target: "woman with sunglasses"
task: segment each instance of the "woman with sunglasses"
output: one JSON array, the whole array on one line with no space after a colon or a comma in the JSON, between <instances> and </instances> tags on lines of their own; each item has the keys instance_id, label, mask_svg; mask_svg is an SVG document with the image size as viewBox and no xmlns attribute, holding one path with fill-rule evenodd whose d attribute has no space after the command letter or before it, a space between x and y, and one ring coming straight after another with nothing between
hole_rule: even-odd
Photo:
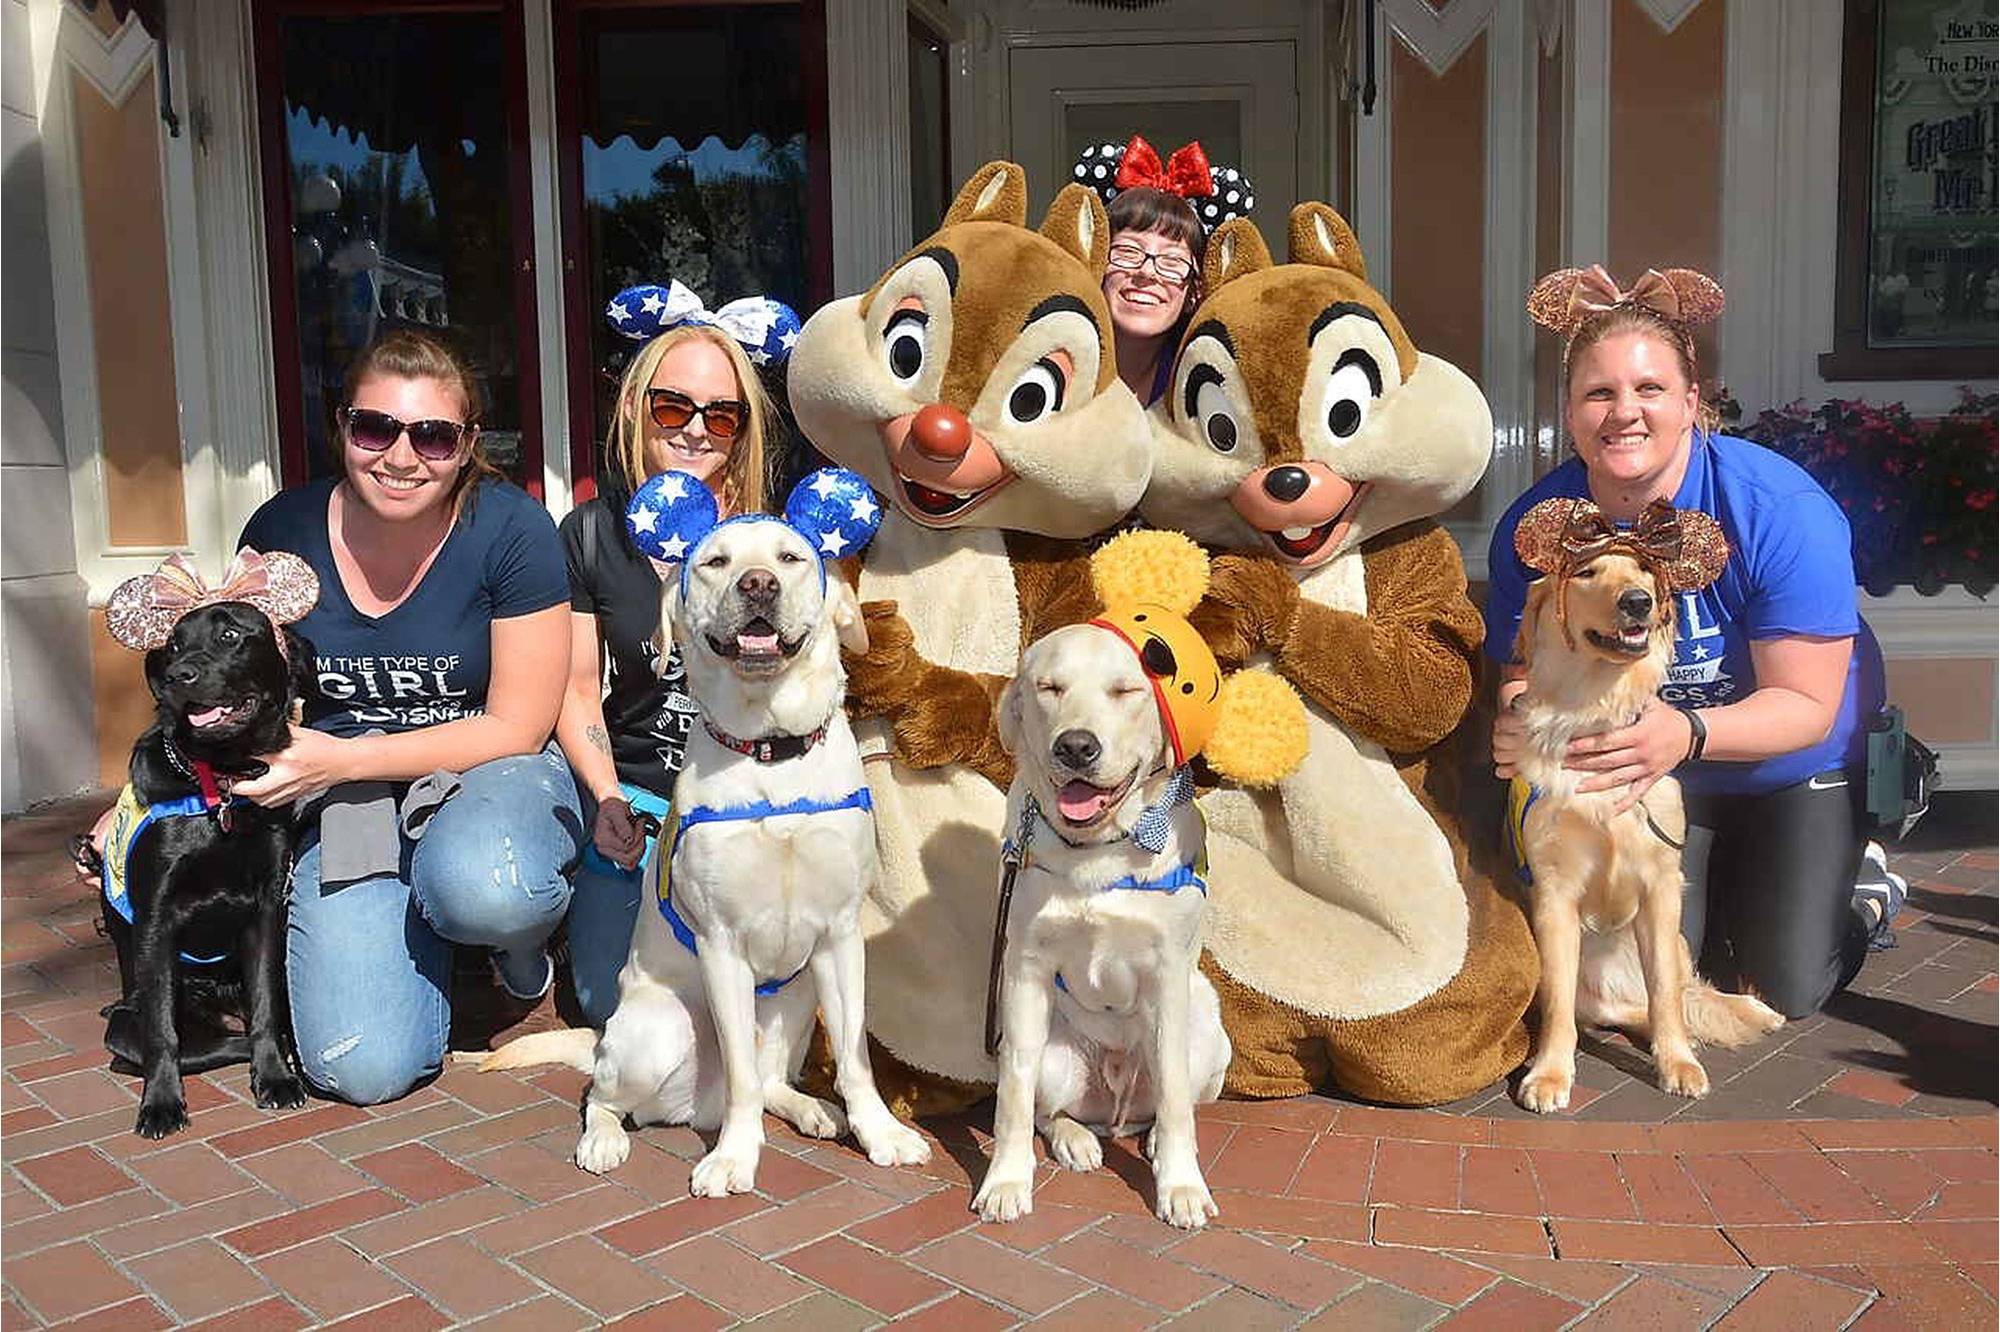
<instances>
[{"instance_id":1,"label":"woman with sunglasses","mask_svg":"<svg viewBox=\"0 0 2000 1332\"><path fill-rule=\"evenodd\" d=\"M267 806L308 801L293 874L287 943L288 994L303 1073L323 1093L363 1105L392 1100L441 1068L449 1030L453 943L488 947L505 989L525 1001L547 993L554 972L544 944L565 913L571 890L564 871L580 852L580 813L569 769L549 740L560 704L570 633L563 554L552 521L537 501L503 480L479 449L479 383L446 346L418 332L394 331L364 350L350 369L339 424L341 473L274 496L247 523L241 544L302 555L319 574L320 603L297 627L313 644L319 693L266 774L234 790Z\"/></svg>"},{"instance_id":2,"label":"woman with sunglasses","mask_svg":"<svg viewBox=\"0 0 2000 1332\"><path fill-rule=\"evenodd\" d=\"M626 959L641 895L640 868L651 828L641 820L664 817L696 712L677 651L660 631L661 585L652 565L631 541L624 519L629 496L648 478L670 470L686 473L711 488L723 517L763 509L766 496L765 445L772 408L735 332L783 357L782 335L760 320L753 329L725 331L680 287L672 315L686 320L645 342L620 379L597 498L577 507L560 524L570 578L571 658L557 734L584 800L589 845L575 875L568 929L573 981L580 1006L589 1023L602 1028L617 1006L619 971ZM648 336L662 320L642 309L645 296L626 292L612 302L612 322L622 333ZM665 303L655 296L653 315L666 316ZM790 310L768 301L792 321Z\"/></svg>"},{"instance_id":3,"label":"woman with sunglasses","mask_svg":"<svg viewBox=\"0 0 2000 1332\"><path fill-rule=\"evenodd\" d=\"M1249 182L1234 168L1211 166L1198 142L1184 145L1162 163L1151 145L1136 134L1126 145L1101 144L1086 149L1073 170L1074 179L1098 191L1107 204L1111 237L1101 286L1109 307L1119 378L1150 408L1166 391L1181 333L1201 298L1200 263L1207 231L1227 218L1246 215L1254 201Z\"/></svg>"}]
</instances>

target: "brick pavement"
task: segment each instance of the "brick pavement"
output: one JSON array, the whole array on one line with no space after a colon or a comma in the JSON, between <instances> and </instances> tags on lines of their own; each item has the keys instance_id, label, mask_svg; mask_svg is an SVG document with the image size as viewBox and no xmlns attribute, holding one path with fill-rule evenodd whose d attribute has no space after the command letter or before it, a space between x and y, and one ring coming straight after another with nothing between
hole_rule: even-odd
<instances>
[{"instance_id":1,"label":"brick pavement","mask_svg":"<svg viewBox=\"0 0 2000 1332\"><path fill-rule=\"evenodd\" d=\"M1502 1085L1441 1111L1389 1111L1321 1097L1203 1107L1200 1142L1222 1222L1187 1236L1152 1219L1136 1143L1112 1143L1105 1170L1079 1177L1045 1165L1032 1216L1012 1227L978 1226L966 1206L985 1153L990 1110L925 1125L937 1154L924 1170L879 1170L846 1145L800 1140L774 1120L757 1194L710 1202L685 1196L700 1138L687 1129L644 1129L627 1166L601 1181L569 1165L582 1077L563 1069L483 1076L457 1068L397 1104L364 1110L321 1101L287 1114L254 1109L242 1067L189 1080L192 1130L155 1144L131 1135L137 1081L106 1072L97 1008L115 992L115 969L60 845L99 805L80 801L7 823L0 945L0 1256L5 1257L0 1329L39 1327L721 1327L1145 1327L1458 1326L1992 1327L1996 1293L1995 859L1992 803L1982 797L1943 808L1893 860L1915 886L1897 949L1874 956L1851 995L1752 1051L1712 1055L1713 1096L1690 1104L1654 1092L1641 1056L1618 1038L1587 1043L1576 1112L1544 1121L1517 1112ZM464 1049L558 1015L504 1008L473 958L461 969L455 1042Z\"/></svg>"}]
</instances>

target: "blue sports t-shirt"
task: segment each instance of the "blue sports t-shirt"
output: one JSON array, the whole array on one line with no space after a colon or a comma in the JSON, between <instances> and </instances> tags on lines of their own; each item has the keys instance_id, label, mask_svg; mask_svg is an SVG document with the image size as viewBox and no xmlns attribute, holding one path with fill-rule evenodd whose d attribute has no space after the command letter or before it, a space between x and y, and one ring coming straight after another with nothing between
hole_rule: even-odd
<instances>
[{"instance_id":1,"label":"blue sports t-shirt","mask_svg":"<svg viewBox=\"0 0 2000 1332\"><path fill-rule=\"evenodd\" d=\"M1845 690L1829 737L1817 745L1754 762L1704 761L1680 766L1675 775L1694 793L1760 793L1781 789L1836 768L1858 768L1865 760L1866 724L1884 699L1880 651L1857 611L1849 523L1835 502L1803 469L1764 447L1733 437L1696 432L1685 477L1672 501L1677 508L1701 510L1718 519L1732 551L1720 577L1706 589L1678 597L1674 659L1660 697L1682 709L1737 703L1758 688L1749 648L1752 640L1802 636L1855 638ZM1514 548L1515 527L1528 508L1551 497L1589 498L1583 462L1573 458L1539 481L1511 506L1495 530L1489 554L1486 651L1496 662L1511 662L1529 583L1539 576L1520 562Z\"/></svg>"},{"instance_id":2,"label":"blue sports t-shirt","mask_svg":"<svg viewBox=\"0 0 2000 1332\"><path fill-rule=\"evenodd\" d=\"M335 479L325 478L272 497L249 519L239 543L261 551L286 550L310 563L321 582L317 607L295 627L314 644L321 697L307 708L310 726L346 737L377 729L394 733L483 713L491 667L491 623L568 603L569 589L563 552L553 521L537 501L509 483L482 480L420 583L402 603L381 617L364 616L350 602L336 570L328 537L327 510Z\"/></svg>"}]
</instances>

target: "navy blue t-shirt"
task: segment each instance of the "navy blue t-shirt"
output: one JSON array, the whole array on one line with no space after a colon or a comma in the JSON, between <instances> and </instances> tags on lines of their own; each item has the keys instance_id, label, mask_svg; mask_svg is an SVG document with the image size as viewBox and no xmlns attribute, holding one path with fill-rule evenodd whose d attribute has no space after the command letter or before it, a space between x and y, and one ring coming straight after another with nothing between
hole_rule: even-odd
<instances>
[{"instance_id":1,"label":"navy blue t-shirt","mask_svg":"<svg viewBox=\"0 0 2000 1332\"><path fill-rule=\"evenodd\" d=\"M1879 648L1857 610L1849 524L1840 508L1808 473L1768 448L1733 437L1696 432L1685 477L1672 500L1676 508L1699 510L1717 518L1730 544L1731 554L1718 580L1698 593L1681 594L1677 608L1674 657L1660 697L1681 709L1737 703L1758 688L1750 652L1751 641L1796 636L1855 638L1844 694L1829 737L1817 745L1753 762L1705 761L1682 765L1675 773L1690 792L1769 793L1833 769L1858 767L1865 759L1866 725L1884 699L1884 678ZM1511 663L1529 583L1538 576L1521 562L1514 549L1515 528L1527 509L1547 498L1589 498L1587 475L1581 460L1573 458L1540 480L1511 506L1494 531L1489 556L1486 651L1495 662Z\"/></svg>"},{"instance_id":2,"label":"navy blue t-shirt","mask_svg":"<svg viewBox=\"0 0 2000 1332\"><path fill-rule=\"evenodd\" d=\"M336 569L328 537L327 512L335 479L324 478L270 498L248 521L239 542L260 551L285 550L306 559L320 579L320 599L314 610L295 627L314 644L321 698L306 710L308 725L345 737L375 729L396 733L483 713L491 672L491 623L568 603L569 589L563 552L553 521L537 501L509 483L482 480L420 583L402 603L381 617L365 616L351 604Z\"/></svg>"}]
</instances>

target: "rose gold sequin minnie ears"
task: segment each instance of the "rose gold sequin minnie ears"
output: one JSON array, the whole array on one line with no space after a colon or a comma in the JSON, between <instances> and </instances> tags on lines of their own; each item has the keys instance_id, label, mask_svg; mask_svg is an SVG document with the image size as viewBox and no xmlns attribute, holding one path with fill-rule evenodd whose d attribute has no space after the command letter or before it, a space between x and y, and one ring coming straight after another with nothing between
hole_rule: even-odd
<instances>
[{"instance_id":1,"label":"rose gold sequin minnie ears","mask_svg":"<svg viewBox=\"0 0 2000 1332\"><path fill-rule=\"evenodd\" d=\"M1520 520L1515 533L1516 554L1537 572L1565 577L1589 560L1607 552L1630 555L1677 593L1697 591L1718 578L1729 556L1729 544L1715 518L1699 510L1676 510L1666 500L1654 500L1630 528L1617 528L1590 499L1554 498L1535 505Z\"/></svg>"},{"instance_id":2,"label":"rose gold sequin minnie ears","mask_svg":"<svg viewBox=\"0 0 2000 1332\"><path fill-rule=\"evenodd\" d=\"M1623 306L1646 310L1677 326L1687 327L1712 321L1721 313L1725 302L1722 290L1710 277L1690 268L1648 269L1627 289L1621 289L1600 264L1586 269L1570 268L1554 271L1538 281L1527 297L1526 308L1533 322L1569 337L1590 316Z\"/></svg>"},{"instance_id":3,"label":"rose gold sequin minnie ears","mask_svg":"<svg viewBox=\"0 0 2000 1332\"><path fill-rule=\"evenodd\" d=\"M116 641L136 651L148 651L166 645L179 618L196 609L223 602L243 602L264 613L276 625L290 625L307 615L319 598L319 580L306 560L286 552L260 553L246 547L237 553L218 584L210 588L186 555L172 555L152 572L124 580L112 593L106 608L107 630Z\"/></svg>"}]
</instances>

